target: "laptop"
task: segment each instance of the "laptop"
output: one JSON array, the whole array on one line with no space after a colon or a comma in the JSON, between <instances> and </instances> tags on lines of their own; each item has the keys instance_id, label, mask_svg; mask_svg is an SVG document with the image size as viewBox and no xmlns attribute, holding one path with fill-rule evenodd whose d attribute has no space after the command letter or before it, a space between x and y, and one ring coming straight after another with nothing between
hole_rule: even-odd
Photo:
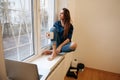
<instances>
[{"instance_id":1,"label":"laptop","mask_svg":"<svg viewBox=\"0 0 120 80\"><path fill-rule=\"evenodd\" d=\"M10 60L7 60L6 58L5 62L6 68L8 79L9 80L40 80L40 77L38 73L37 65L35 64L33 64L22 62Z\"/></svg>"}]
</instances>

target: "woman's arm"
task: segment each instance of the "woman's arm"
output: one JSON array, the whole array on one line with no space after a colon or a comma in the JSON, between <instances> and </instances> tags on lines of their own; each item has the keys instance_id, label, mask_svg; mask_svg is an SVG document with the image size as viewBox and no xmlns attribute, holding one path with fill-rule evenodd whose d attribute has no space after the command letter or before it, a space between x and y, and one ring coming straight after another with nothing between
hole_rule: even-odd
<instances>
[{"instance_id":1,"label":"woman's arm","mask_svg":"<svg viewBox=\"0 0 120 80\"><path fill-rule=\"evenodd\" d=\"M70 39L68 37L66 40L59 45L56 51L58 53L59 53L64 45L70 42Z\"/></svg>"},{"instance_id":2,"label":"woman's arm","mask_svg":"<svg viewBox=\"0 0 120 80\"><path fill-rule=\"evenodd\" d=\"M70 42L70 39L68 38L58 46L62 47L66 44Z\"/></svg>"}]
</instances>

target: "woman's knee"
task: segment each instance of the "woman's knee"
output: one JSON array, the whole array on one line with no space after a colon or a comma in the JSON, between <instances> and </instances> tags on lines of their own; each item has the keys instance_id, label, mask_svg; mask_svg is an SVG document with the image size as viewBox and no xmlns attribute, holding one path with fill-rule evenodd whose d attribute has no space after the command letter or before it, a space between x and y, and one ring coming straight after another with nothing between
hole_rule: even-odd
<instances>
[{"instance_id":1,"label":"woman's knee","mask_svg":"<svg viewBox=\"0 0 120 80\"><path fill-rule=\"evenodd\" d=\"M77 48L77 43L73 42L72 42L70 46L71 49L74 50Z\"/></svg>"}]
</instances>

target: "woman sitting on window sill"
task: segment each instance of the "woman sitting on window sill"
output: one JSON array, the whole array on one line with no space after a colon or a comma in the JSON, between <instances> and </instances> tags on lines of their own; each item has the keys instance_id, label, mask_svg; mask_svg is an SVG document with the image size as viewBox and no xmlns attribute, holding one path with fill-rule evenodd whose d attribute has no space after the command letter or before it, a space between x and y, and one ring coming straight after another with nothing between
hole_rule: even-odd
<instances>
[{"instance_id":1,"label":"woman sitting on window sill","mask_svg":"<svg viewBox=\"0 0 120 80\"><path fill-rule=\"evenodd\" d=\"M46 50L42 53L45 54L51 54L51 55L48 59L49 61L50 59L50 61L54 59L57 55L58 54L61 52L70 52L75 50L77 46L77 44L76 43L71 41L72 36L73 32L73 28L74 29L72 24L71 23L71 19L69 10L65 8L63 8L60 13L60 20L55 22L54 25L50 30L50 32L53 32L54 36L52 40L51 38L52 50Z\"/></svg>"}]
</instances>

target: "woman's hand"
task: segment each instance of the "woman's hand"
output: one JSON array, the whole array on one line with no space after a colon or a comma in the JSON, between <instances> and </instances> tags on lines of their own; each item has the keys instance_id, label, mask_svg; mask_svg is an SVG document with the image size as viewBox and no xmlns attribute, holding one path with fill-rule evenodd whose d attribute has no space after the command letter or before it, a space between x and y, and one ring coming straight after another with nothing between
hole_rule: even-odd
<instances>
[{"instance_id":1,"label":"woman's hand","mask_svg":"<svg viewBox=\"0 0 120 80\"><path fill-rule=\"evenodd\" d=\"M59 46L56 50L56 52L57 54L61 52L61 48L63 47Z\"/></svg>"},{"instance_id":2,"label":"woman's hand","mask_svg":"<svg viewBox=\"0 0 120 80\"><path fill-rule=\"evenodd\" d=\"M63 46L69 42L71 41L68 39L67 39L62 43L60 44L56 50L56 53L60 53Z\"/></svg>"}]
</instances>

